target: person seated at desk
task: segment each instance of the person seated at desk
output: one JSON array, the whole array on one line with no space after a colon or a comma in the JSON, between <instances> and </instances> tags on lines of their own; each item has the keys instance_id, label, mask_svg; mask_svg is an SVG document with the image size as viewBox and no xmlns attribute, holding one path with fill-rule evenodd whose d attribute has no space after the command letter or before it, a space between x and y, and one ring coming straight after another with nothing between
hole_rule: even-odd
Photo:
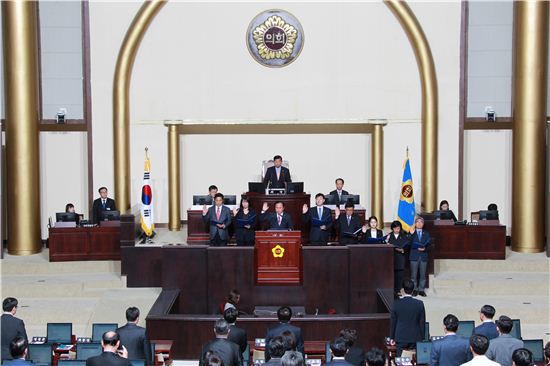
<instances>
[{"instance_id":1,"label":"person seated at desk","mask_svg":"<svg viewBox=\"0 0 550 366\"><path fill-rule=\"evenodd\" d=\"M103 211L117 211L115 200L108 198L108 190L106 187L102 187L98 190L100 197L93 201L93 206L92 210L93 214L93 223L98 224L101 220L101 216Z\"/></svg>"},{"instance_id":2,"label":"person seated at desk","mask_svg":"<svg viewBox=\"0 0 550 366\"><path fill-rule=\"evenodd\" d=\"M439 210L442 211L449 211L451 216L451 219L455 222L457 222L457 219L455 215L454 216L454 212L449 209L449 204L447 200L442 200L439 205Z\"/></svg>"},{"instance_id":3,"label":"person seated at desk","mask_svg":"<svg viewBox=\"0 0 550 366\"><path fill-rule=\"evenodd\" d=\"M362 226L362 230L361 230L363 234L362 238L360 242L363 244L374 244L383 243L387 240L387 235L385 238L383 231L378 228L378 219L374 216L372 216L367 220L368 224L368 228L366 224Z\"/></svg>"},{"instance_id":4,"label":"person seated at desk","mask_svg":"<svg viewBox=\"0 0 550 366\"><path fill-rule=\"evenodd\" d=\"M358 240L358 235L361 230L362 226L361 221L358 215L354 213L354 203L348 202L345 206L345 214L341 216L341 211L337 206L335 209L335 222L336 228L339 233L339 240L341 245L356 244Z\"/></svg>"},{"instance_id":5,"label":"person seated at desk","mask_svg":"<svg viewBox=\"0 0 550 366\"><path fill-rule=\"evenodd\" d=\"M210 223L210 227L209 232L211 245L218 246L226 245L229 239L228 228L231 222L231 212L229 208L223 205L224 197L222 193L216 193L214 200L214 205L209 208L205 205L203 207L203 212L202 216L205 223Z\"/></svg>"},{"instance_id":6,"label":"person seated at desk","mask_svg":"<svg viewBox=\"0 0 550 366\"><path fill-rule=\"evenodd\" d=\"M235 234L237 246L254 246L255 240L255 232L257 217L255 210L251 207L247 196L243 195L241 198L240 206L239 208L235 208L233 212L235 221Z\"/></svg>"},{"instance_id":7,"label":"person seated at desk","mask_svg":"<svg viewBox=\"0 0 550 366\"><path fill-rule=\"evenodd\" d=\"M213 204L215 196L218 192L218 187L215 185L210 185L208 189L209 193L208 194L211 198Z\"/></svg>"},{"instance_id":8,"label":"person seated at desk","mask_svg":"<svg viewBox=\"0 0 550 366\"><path fill-rule=\"evenodd\" d=\"M410 239L408 233L402 230L402 226L401 222L396 220L391 223L391 232L388 237L387 242L394 246L394 292L396 297L400 296L400 290L403 282L403 278L406 261L406 252L410 245Z\"/></svg>"},{"instance_id":9,"label":"person seated at desk","mask_svg":"<svg viewBox=\"0 0 550 366\"><path fill-rule=\"evenodd\" d=\"M67 203L65 208L65 212L68 213L75 213L76 217L76 224L78 225L81 219L83 219L83 215L81 214L76 213L74 205L71 203Z\"/></svg>"},{"instance_id":10,"label":"person seated at desk","mask_svg":"<svg viewBox=\"0 0 550 366\"><path fill-rule=\"evenodd\" d=\"M273 156L274 166L268 168L265 174L263 182L266 187L273 188L286 188L286 182L291 182L291 177L290 172L288 168L282 166L283 158L279 155Z\"/></svg>"},{"instance_id":11,"label":"person seated at desk","mask_svg":"<svg viewBox=\"0 0 550 366\"><path fill-rule=\"evenodd\" d=\"M498 208L497 204L493 203L491 203L490 205L489 203L487 210L490 211L494 211L495 213L495 219L499 221Z\"/></svg>"},{"instance_id":12,"label":"person seated at desk","mask_svg":"<svg viewBox=\"0 0 550 366\"><path fill-rule=\"evenodd\" d=\"M327 245L329 234L332 227L332 217L331 210L324 206L325 198L324 194L319 193L315 196L316 206L308 209L308 205L304 203L302 211L303 212L302 219L303 223L310 223L311 225L310 233L309 237L311 245Z\"/></svg>"},{"instance_id":13,"label":"person seated at desk","mask_svg":"<svg viewBox=\"0 0 550 366\"><path fill-rule=\"evenodd\" d=\"M345 195L349 195L348 191L344 190L343 189L344 183L344 179L342 178L337 178L335 181L336 189L332 191L329 193L331 196L338 197L338 203L342 203L342 196Z\"/></svg>"},{"instance_id":14,"label":"person seated at desk","mask_svg":"<svg viewBox=\"0 0 550 366\"><path fill-rule=\"evenodd\" d=\"M284 203L280 201L275 203L275 213L265 212L269 209L269 205L264 201L263 205L260 218L261 222L268 221L268 230L292 230L293 225L292 220L290 215L284 212Z\"/></svg>"}]
</instances>

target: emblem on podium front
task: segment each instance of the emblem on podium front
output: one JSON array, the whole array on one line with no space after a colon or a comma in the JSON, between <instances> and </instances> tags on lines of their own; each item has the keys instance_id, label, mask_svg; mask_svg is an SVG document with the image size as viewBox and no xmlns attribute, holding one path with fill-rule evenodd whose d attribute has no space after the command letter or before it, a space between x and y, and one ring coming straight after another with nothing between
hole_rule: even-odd
<instances>
[{"instance_id":1,"label":"emblem on podium front","mask_svg":"<svg viewBox=\"0 0 550 366\"><path fill-rule=\"evenodd\" d=\"M281 258L285 255L284 254L285 249L278 244L276 246L272 248L273 257L276 258Z\"/></svg>"},{"instance_id":2,"label":"emblem on podium front","mask_svg":"<svg viewBox=\"0 0 550 366\"><path fill-rule=\"evenodd\" d=\"M264 66L273 67L283 67L293 62L298 56L302 50L304 39L303 29L299 21L291 14L283 10L274 9L265 11L256 16L251 22L248 28L247 35L247 43L249 51L255 60Z\"/></svg>"}]
</instances>

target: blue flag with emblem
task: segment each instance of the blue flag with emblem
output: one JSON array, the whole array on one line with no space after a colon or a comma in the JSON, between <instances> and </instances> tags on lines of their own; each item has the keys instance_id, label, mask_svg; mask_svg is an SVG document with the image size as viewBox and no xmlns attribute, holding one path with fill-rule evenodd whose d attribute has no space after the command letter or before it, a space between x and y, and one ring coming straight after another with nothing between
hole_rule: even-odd
<instances>
[{"instance_id":1,"label":"blue flag with emblem","mask_svg":"<svg viewBox=\"0 0 550 366\"><path fill-rule=\"evenodd\" d=\"M410 228L414 225L415 213L415 208L413 184L412 175L410 166L410 162L407 149L407 155L403 167L403 175L401 187L397 218L401 223L404 231L408 232Z\"/></svg>"}]
</instances>

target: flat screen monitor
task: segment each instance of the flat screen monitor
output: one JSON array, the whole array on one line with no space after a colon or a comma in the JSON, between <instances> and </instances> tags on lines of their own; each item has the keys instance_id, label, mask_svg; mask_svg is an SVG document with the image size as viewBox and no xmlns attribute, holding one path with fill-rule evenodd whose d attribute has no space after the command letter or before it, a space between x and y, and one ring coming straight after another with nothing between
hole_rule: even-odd
<instances>
[{"instance_id":1,"label":"flat screen monitor","mask_svg":"<svg viewBox=\"0 0 550 366\"><path fill-rule=\"evenodd\" d=\"M439 210L433 212L434 218L436 220L452 220L454 215L453 214L452 210Z\"/></svg>"},{"instance_id":2,"label":"flat screen monitor","mask_svg":"<svg viewBox=\"0 0 550 366\"><path fill-rule=\"evenodd\" d=\"M60 366L66 365L67 366L86 366L86 360L59 360L57 364Z\"/></svg>"},{"instance_id":3,"label":"flat screen monitor","mask_svg":"<svg viewBox=\"0 0 550 366\"><path fill-rule=\"evenodd\" d=\"M73 212L59 212L57 213L56 214L56 222L76 222L77 220L77 214Z\"/></svg>"},{"instance_id":4,"label":"flat screen monitor","mask_svg":"<svg viewBox=\"0 0 550 366\"><path fill-rule=\"evenodd\" d=\"M76 352L76 356L77 360L84 360L84 361L91 357L93 357L101 354L102 352L102 347L100 343L78 343L77 345Z\"/></svg>"},{"instance_id":5,"label":"flat screen monitor","mask_svg":"<svg viewBox=\"0 0 550 366\"><path fill-rule=\"evenodd\" d=\"M350 202L354 204L355 205L359 205L360 203L360 195L356 195L350 194L348 195L342 195L341 198L341 203L345 203L343 204Z\"/></svg>"},{"instance_id":6,"label":"flat screen monitor","mask_svg":"<svg viewBox=\"0 0 550 366\"><path fill-rule=\"evenodd\" d=\"M212 205L212 197L209 195L193 195L193 205Z\"/></svg>"},{"instance_id":7,"label":"flat screen monitor","mask_svg":"<svg viewBox=\"0 0 550 366\"><path fill-rule=\"evenodd\" d=\"M101 212L101 221L120 221L120 212L116 210L106 210Z\"/></svg>"},{"instance_id":8,"label":"flat screen monitor","mask_svg":"<svg viewBox=\"0 0 550 366\"><path fill-rule=\"evenodd\" d=\"M432 343L428 341L423 341L421 342L417 342L416 345L416 360L417 358L416 364L419 365L429 365L430 363L430 357L432 345Z\"/></svg>"},{"instance_id":9,"label":"flat screen monitor","mask_svg":"<svg viewBox=\"0 0 550 366\"><path fill-rule=\"evenodd\" d=\"M92 342L100 342L102 341L102 337L104 333L110 331L114 331L118 328L118 324L116 323L94 323L92 326Z\"/></svg>"},{"instance_id":10,"label":"flat screen monitor","mask_svg":"<svg viewBox=\"0 0 550 366\"><path fill-rule=\"evenodd\" d=\"M523 340L524 346L524 348L526 348L530 350L533 354L534 360L532 361L536 362L540 362L544 361L543 348L543 340L541 339L535 339L533 340Z\"/></svg>"},{"instance_id":11,"label":"flat screen monitor","mask_svg":"<svg viewBox=\"0 0 550 366\"><path fill-rule=\"evenodd\" d=\"M473 321L459 321L458 328L458 329L456 333L457 335L463 338L469 339L473 333L475 326L475 322Z\"/></svg>"},{"instance_id":12,"label":"flat screen monitor","mask_svg":"<svg viewBox=\"0 0 550 366\"><path fill-rule=\"evenodd\" d=\"M479 220L499 220L499 218L498 211L494 210L482 210L480 211L479 212Z\"/></svg>"},{"instance_id":13,"label":"flat screen monitor","mask_svg":"<svg viewBox=\"0 0 550 366\"><path fill-rule=\"evenodd\" d=\"M263 182L248 182L248 190L249 192L260 193L264 193L265 191L265 186Z\"/></svg>"},{"instance_id":14,"label":"flat screen monitor","mask_svg":"<svg viewBox=\"0 0 550 366\"><path fill-rule=\"evenodd\" d=\"M339 204L338 200L338 196L336 195L326 194L325 197L325 204L328 205L335 205Z\"/></svg>"},{"instance_id":15,"label":"flat screen monitor","mask_svg":"<svg viewBox=\"0 0 550 366\"><path fill-rule=\"evenodd\" d=\"M512 329L509 334L513 337L517 339L521 339L521 323L519 319L513 319L512 322L513 322L513 326Z\"/></svg>"},{"instance_id":16,"label":"flat screen monitor","mask_svg":"<svg viewBox=\"0 0 550 366\"><path fill-rule=\"evenodd\" d=\"M48 343L71 344L72 330L72 323L47 323L47 339Z\"/></svg>"},{"instance_id":17,"label":"flat screen monitor","mask_svg":"<svg viewBox=\"0 0 550 366\"><path fill-rule=\"evenodd\" d=\"M47 363L51 364L52 360L52 344L28 344L29 359L34 363Z\"/></svg>"},{"instance_id":18,"label":"flat screen monitor","mask_svg":"<svg viewBox=\"0 0 550 366\"><path fill-rule=\"evenodd\" d=\"M224 195L224 204L227 205L235 205L237 204L236 195Z\"/></svg>"},{"instance_id":19,"label":"flat screen monitor","mask_svg":"<svg viewBox=\"0 0 550 366\"><path fill-rule=\"evenodd\" d=\"M287 182L286 187L286 193L289 194L299 193L303 193L304 189L304 185L303 182Z\"/></svg>"}]
</instances>

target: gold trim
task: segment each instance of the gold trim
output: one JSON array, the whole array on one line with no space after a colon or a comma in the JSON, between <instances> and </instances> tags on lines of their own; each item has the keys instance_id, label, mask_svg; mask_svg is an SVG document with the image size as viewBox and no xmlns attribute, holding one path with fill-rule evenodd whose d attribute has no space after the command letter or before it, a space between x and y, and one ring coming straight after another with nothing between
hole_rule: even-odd
<instances>
[{"instance_id":1,"label":"gold trim","mask_svg":"<svg viewBox=\"0 0 550 366\"><path fill-rule=\"evenodd\" d=\"M168 186L169 208L169 218L168 227L170 231L178 231L181 229L181 225L180 188L180 136L178 132L178 123L164 123L168 128Z\"/></svg>"},{"instance_id":2,"label":"gold trim","mask_svg":"<svg viewBox=\"0 0 550 366\"><path fill-rule=\"evenodd\" d=\"M279 123L255 123L199 124L188 124L182 123L178 125L178 132L181 134L272 134L333 134L372 133L373 126L366 123L300 123L283 122Z\"/></svg>"},{"instance_id":3,"label":"gold trim","mask_svg":"<svg viewBox=\"0 0 550 366\"><path fill-rule=\"evenodd\" d=\"M384 136L383 129L386 123L378 123L373 125L373 129L371 147L371 214L377 217L379 225L382 229L384 221L383 218L384 202L383 198L384 154Z\"/></svg>"}]
</instances>

